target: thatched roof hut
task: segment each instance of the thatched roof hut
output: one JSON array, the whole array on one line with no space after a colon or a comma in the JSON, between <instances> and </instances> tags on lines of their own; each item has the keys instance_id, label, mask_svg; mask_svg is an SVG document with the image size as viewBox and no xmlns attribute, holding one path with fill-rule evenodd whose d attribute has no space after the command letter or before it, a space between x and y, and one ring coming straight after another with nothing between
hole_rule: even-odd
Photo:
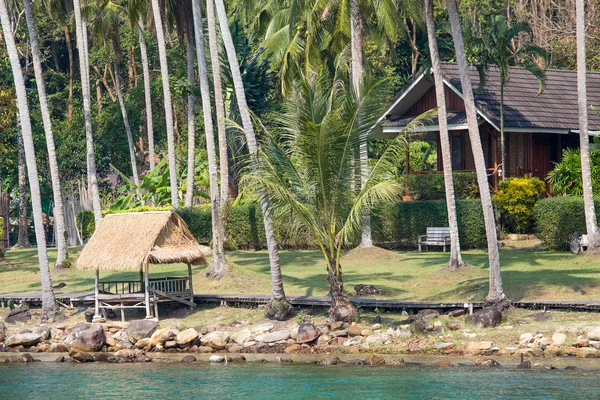
<instances>
[{"instance_id":1,"label":"thatched roof hut","mask_svg":"<svg viewBox=\"0 0 600 400\"><path fill-rule=\"evenodd\" d=\"M78 268L85 269L113 270L140 269L149 264L159 264L182 263L194 265L207 265L207 248L199 245L189 230L185 222L174 212L152 212L113 214L105 216L96 229L93 235L84 248L77 261Z\"/></svg>"}]
</instances>

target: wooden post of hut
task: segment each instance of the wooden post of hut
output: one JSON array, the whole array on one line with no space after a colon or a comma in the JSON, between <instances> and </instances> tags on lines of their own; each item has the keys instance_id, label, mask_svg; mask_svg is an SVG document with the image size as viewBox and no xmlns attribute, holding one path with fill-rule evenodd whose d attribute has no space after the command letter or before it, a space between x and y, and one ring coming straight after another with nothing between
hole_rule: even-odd
<instances>
[{"instance_id":1,"label":"wooden post of hut","mask_svg":"<svg viewBox=\"0 0 600 400\"><path fill-rule=\"evenodd\" d=\"M190 296L190 302L194 303L194 296L192 276L192 267L191 263L187 263L188 271L189 286ZM190 307L190 309L193 309L193 307Z\"/></svg>"},{"instance_id":2,"label":"wooden post of hut","mask_svg":"<svg viewBox=\"0 0 600 400\"><path fill-rule=\"evenodd\" d=\"M148 264L147 260L146 262L145 260L143 267L142 266L144 273L144 288L145 298L146 314L146 318L151 318L150 306L149 289L148 265Z\"/></svg>"}]
</instances>

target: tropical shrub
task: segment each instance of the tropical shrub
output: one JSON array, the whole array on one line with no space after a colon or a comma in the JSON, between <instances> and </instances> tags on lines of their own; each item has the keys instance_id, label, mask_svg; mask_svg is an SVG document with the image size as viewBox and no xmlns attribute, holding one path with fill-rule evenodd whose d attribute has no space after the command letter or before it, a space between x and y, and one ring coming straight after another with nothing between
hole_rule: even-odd
<instances>
[{"instance_id":1,"label":"tropical shrub","mask_svg":"<svg viewBox=\"0 0 600 400\"><path fill-rule=\"evenodd\" d=\"M426 200L441 199L445 197L444 176L442 172L437 173L419 174L410 174L405 177L405 180L411 193L415 193L415 200ZM478 187L476 183L476 174L471 172L457 172L453 174L453 180L455 191L455 199L473 198L478 197Z\"/></svg>"},{"instance_id":2,"label":"tropical shrub","mask_svg":"<svg viewBox=\"0 0 600 400\"><path fill-rule=\"evenodd\" d=\"M81 237L81 239L85 241L91 237L95 229L95 222L94 215L92 210L84 210L76 213L76 220L77 228Z\"/></svg>"},{"instance_id":3,"label":"tropical shrub","mask_svg":"<svg viewBox=\"0 0 600 400\"><path fill-rule=\"evenodd\" d=\"M511 178L500 181L498 185L498 191L494 196L497 206L507 225L508 231L516 233L526 233L531 232L532 223L532 219L536 202L540 199L545 191L545 187L544 182L535 177L524 177L520 178Z\"/></svg>"},{"instance_id":4,"label":"tropical shrub","mask_svg":"<svg viewBox=\"0 0 600 400\"><path fill-rule=\"evenodd\" d=\"M557 195L582 196L583 192L582 185L582 177L580 153L579 149L573 149L569 148L564 150L561 162L556 164L554 169L548 175L548 179L551 185L551 191ZM591 177L594 195L600 195L600 149L592 147L590 153Z\"/></svg>"},{"instance_id":5,"label":"tropical shrub","mask_svg":"<svg viewBox=\"0 0 600 400\"><path fill-rule=\"evenodd\" d=\"M585 214L583 198L568 197L556 197L543 199L537 202L534 209L534 224L537 237L541 240L544 247L549 250L568 250L573 233L577 232L581 234L586 232ZM600 205L600 198L595 198L594 202L597 210Z\"/></svg>"}]
</instances>

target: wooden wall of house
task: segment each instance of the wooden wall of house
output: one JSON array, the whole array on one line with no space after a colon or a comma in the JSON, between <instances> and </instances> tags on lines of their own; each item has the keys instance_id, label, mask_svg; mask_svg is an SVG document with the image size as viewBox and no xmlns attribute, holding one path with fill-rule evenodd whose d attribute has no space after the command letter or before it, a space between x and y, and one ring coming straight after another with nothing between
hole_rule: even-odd
<instances>
[{"instance_id":1,"label":"wooden wall of house","mask_svg":"<svg viewBox=\"0 0 600 400\"><path fill-rule=\"evenodd\" d=\"M435 87L432 87L412 106L408 110L404 115L419 115L427 111L437 107ZM448 112L465 112L464 101L452 90L449 87L445 86L445 93L447 109Z\"/></svg>"}]
</instances>

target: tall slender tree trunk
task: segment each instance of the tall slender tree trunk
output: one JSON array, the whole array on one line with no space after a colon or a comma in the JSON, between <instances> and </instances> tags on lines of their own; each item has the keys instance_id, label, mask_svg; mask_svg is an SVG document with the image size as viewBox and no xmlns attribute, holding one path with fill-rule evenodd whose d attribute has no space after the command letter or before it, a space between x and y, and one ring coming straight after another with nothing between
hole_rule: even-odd
<instances>
[{"instance_id":1,"label":"tall slender tree trunk","mask_svg":"<svg viewBox=\"0 0 600 400\"><path fill-rule=\"evenodd\" d=\"M464 265L461 254L456 210L456 206L452 170L452 164L449 133L447 127L447 113L443 77L438 48L433 10L433 0L423 0L423 7L425 14L430 54L432 62L432 68L434 76L437 106L438 108L438 122L440 130L440 140L442 155L442 159L447 208L448 212L448 221L450 229L450 239L451 245L450 258L448 266L450 270L454 271Z\"/></svg>"},{"instance_id":2,"label":"tall slender tree trunk","mask_svg":"<svg viewBox=\"0 0 600 400\"><path fill-rule=\"evenodd\" d=\"M76 28L76 35L79 52L80 71L82 90L84 111L86 138L86 152L88 176L88 183L91 193L92 203L95 220L97 226L102 218L102 214L96 169L93 141L91 109L91 97L90 88L89 67L87 47L87 29L81 15L80 0L73 0Z\"/></svg>"},{"instance_id":3,"label":"tall slender tree trunk","mask_svg":"<svg viewBox=\"0 0 600 400\"><path fill-rule=\"evenodd\" d=\"M337 257L336 257L330 253L326 255L329 258L329 262L331 266L328 270L328 277L329 289L332 299L330 307L328 311L330 318L334 321L341 321L351 323L357 320L358 312L356 308L350 300L347 294L345 293L342 275L342 267L337 261Z\"/></svg>"},{"instance_id":4,"label":"tall slender tree trunk","mask_svg":"<svg viewBox=\"0 0 600 400\"><path fill-rule=\"evenodd\" d=\"M508 167L506 160L505 138L504 125L504 87L505 83L501 81L500 90L500 125L501 147L501 162L502 168L501 179L504 180L507 175Z\"/></svg>"},{"instance_id":5,"label":"tall slender tree trunk","mask_svg":"<svg viewBox=\"0 0 600 400\"><path fill-rule=\"evenodd\" d=\"M143 24L141 18L138 22L139 28L139 35L141 59L142 63L146 110L146 118L148 142L149 160L150 171L154 170L156 165L155 158L153 127L152 101L151 92L150 75L149 66L146 43L145 41Z\"/></svg>"},{"instance_id":6,"label":"tall slender tree trunk","mask_svg":"<svg viewBox=\"0 0 600 400\"><path fill-rule=\"evenodd\" d=\"M200 4L199 0L193 0L193 17L197 59L201 93L209 167L210 191L212 223L212 259L211 266L207 269L206 274L209 278L220 279L227 273L228 267L225 259L223 241L223 222L220 204L220 196L218 182L217 164L215 142L211 108L211 103L204 44L203 29Z\"/></svg>"},{"instance_id":7,"label":"tall slender tree trunk","mask_svg":"<svg viewBox=\"0 0 600 400\"><path fill-rule=\"evenodd\" d=\"M31 0L24 0L24 7L32 50L32 56L37 88L40 104L41 112L47 145L48 154L53 193L53 197L55 205L54 214L54 219L56 228L57 256L55 266L59 267L67 256L66 234L64 213L60 180L49 109L43 76L38 43L38 39L34 24Z\"/></svg>"},{"instance_id":8,"label":"tall slender tree trunk","mask_svg":"<svg viewBox=\"0 0 600 400\"><path fill-rule=\"evenodd\" d=\"M153 0L151 2L157 37L163 90L164 98L164 105L166 121L166 128L168 149L169 171L171 195L171 205L174 210L180 208L179 201L177 175L177 166L175 153L174 128L173 107L170 90L166 49L166 45L162 19L159 6L159 0Z\"/></svg>"},{"instance_id":9,"label":"tall slender tree trunk","mask_svg":"<svg viewBox=\"0 0 600 400\"><path fill-rule=\"evenodd\" d=\"M72 46L71 39L69 31L68 26L64 26L63 29L65 36L65 40L68 53L69 63L69 95L68 99L67 120L71 121L72 117L73 101L73 95L74 73L74 66Z\"/></svg>"},{"instance_id":10,"label":"tall slender tree trunk","mask_svg":"<svg viewBox=\"0 0 600 400\"><path fill-rule=\"evenodd\" d=\"M214 5L211 0L207 0L207 6L206 4L210 55L213 80L215 104L217 127L219 146L219 156L221 179L221 186L220 190L221 206L224 211L229 195L229 181L228 150L225 121L225 111L220 67L216 26L214 9Z\"/></svg>"},{"instance_id":11,"label":"tall slender tree trunk","mask_svg":"<svg viewBox=\"0 0 600 400\"><path fill-rule=\"evenodd\" d=\"M118 61L115 59L113 62L114 67L115 87L126 132L129 150L130 160L132 168L133 180L135 185L139 187L139 179L133 137L128 117L124 99L121 88L121 86Z\"/></svg>"},{"instance_id":12,"label":"tall slender tree trunk","mask_svg":"<svg viewBox=\"0 0 600 400\"><path fill-rule=\"evenodd\" d=\"M189 208L193 207L195 168L195 99L194 95L190 93L187 100L188 139L187 170L186 191L184 205L185 208ZM194 64L194 47L193 30L190 22L187 25L186 39L187 49L187 75L189 84L192 85L195 83ZM213 147L214 145L214 136L213 138Z\"/></svg>"},{"instance_id":13,"label":"tall slender tree trunk","mask_svg":"<svg viewBox=\"0 0 600 400\"><path fill-rule=\"evenodd\" d=\"M18 223L19 229L18 233L17 246L23 248L27 248L32 247L28 237L27 198L27 173L25 163L25 153L23 139L21 130L20 128L17 134L18 148L18 179L19 201L19 218Z\"/></svg>"},{"instance_id":14,"label":"tall slender tree trunk","mask_svg":"<svg viewBox=\"0 0 600 400\"><path fill-rule=\"evenodd\" d=\"M456 0L446 0L449 15L464 99L470 140L472 149L481 199L487 238L489 265L489 291L484 304L504 309L510 304L503 291L496 228L485 162L478 125L471 79L465 53L460 21L456 3Z\"/></svg>"},{"instance_id":15,"label":"tall slender tree trunk","mask_svg":"<svg viewBox=\"0 0 600 400\"><path fill-rule=\"evenodd\" d=\"M596 252L600 246L600 234L598 230L592 189L589 144L588 121L586 83L586 43L585 0L576 0L576 30L577 52L577 78L579 121L580 147L582 178L583 195L587 233L589 242L588 251Z\"/></svg>"},{"instance_id":16,"label":"tall slender tree trunk","mask_svg":"<svg viewBox=\"0 0 600 400\"><path fill-rule=\"evenodd\" d=\"M229 29L227 16L225 6L223 0L216 0L215 5L224 45L227 55L234 85L236 97L250 155L254 155L257 151L257 142L248 107L242 78L231 33ZM271 318L282 319L286 317L291 310L291 306L285 296L278 252L278 245L275 237L275 233L272 215L270 211L268 202L264 195L260 194L260 198L261 208L263 213L265 230L269 256L272 285L272 297L266 307L267 315Z\"/></svg>"},{"instance_id":17,"label":"tall slender tree trunk","mask_svg":"<svg viewBox=\"0 0 600 400\"><path fill-rule=\"evenodd\" d=\"M43 322L56 320L60 315L60 310L53 291L46 246L43 223L41 199L33 138L32 130L25 86L18 54L11 28L5 1L0 0L0 18L13 74L23 140L33 209L33 215L36 237L42 287L42 313L41 318Z\"/></svg>"},{"instance_id":18,"label":"tall slender tree trunk","mask_svg":"<svg viewBox=\"0 0 600 400\"><path fill-rule=\"evenodd\" d=\"M350 0L351 22L351 71L352 85L358 102L362 98L361 89L363 78L363 56L362 49L364 40L362 19L359 7L358 0ZM361 187L365 184L369 173L367 139L364 139L359 145L359 161L358 165L360 177L360 183ZM368 248L373 246L371 228L370 211L366 208L363 210L362 225L361 245Z\"/></svg>"}]
</instances>

